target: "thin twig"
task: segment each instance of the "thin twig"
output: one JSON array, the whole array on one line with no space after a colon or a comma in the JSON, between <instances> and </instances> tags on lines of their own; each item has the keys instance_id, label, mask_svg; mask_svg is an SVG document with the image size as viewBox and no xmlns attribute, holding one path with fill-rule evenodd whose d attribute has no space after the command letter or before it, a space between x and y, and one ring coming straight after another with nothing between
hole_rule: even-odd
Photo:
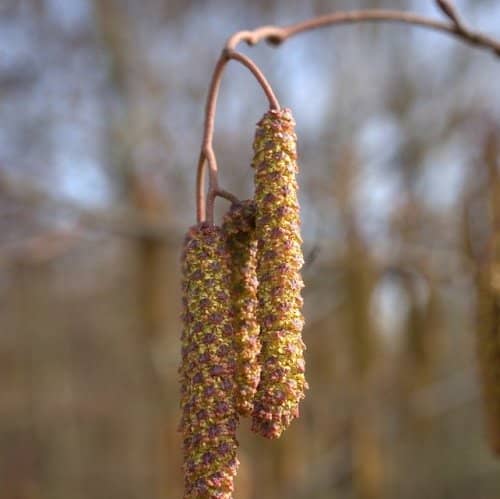
<instances>
[{"instance_id":1,"label":"thin twig","mask_svg":"<svg viewBox=\"0 0 500 499\"><path fill-rule=\"evenodd\" d=\"M196 186L196 217L198 223L206 219L205 192L205 170L204 166L205 160L205 156L204 149L202 149L199 157L197 169Z\"/></svg>"},{"instance_id":2,"label":"thin twig","mask_svg":"<svg viewBox=\"0 0 500 499\"><path fill-rule=\"evenodd\" d=\"M452 23L437 20L409 12L382 9L339 12L324 15L284 27L274 26L264 26L251 31L240 31L231 36L226 43L226 49L235 50L239 42L245 42L250 45L254 45L264 40L275 45L279 44L296 35L304 32L334 25L370 22L388 22L408 24L438 31L457 37L466 43L493 51L496 55L500 57L500 41L476 31L469 30L460 19L456 10L448 0L447 5L449 11L444 11L443 2L439 4L441 8L453 21Z\"/></svg>"},{"instance_id":3,"label":"thin twig","mask_svg":"<svg viewBox=\"0 0 500 499\"><path fill-rule=\"evenodd\" d=\"M220 197L225 199L233 204L237 204L241 202L240 199L231 193L227 191L219 189L215 192L216 196Z\"/></svg>"},{"instance_id":4,"label":"thin twig","mask_svg":"<svg viewBox=\"0 0 500 499\"><path fill-rule=\"evenodd\" d=\"M213 142L214 121L218 92L224 67L231 58L243 64L254 74L266 95L271 108L279 109L279 104L272 89L257 65L246 56L236 51L238 44L244 42L250 45L254 45L264 40L272 44L277 45L298 34L308 31L335 25L371 22L392 22L418 26L451 35L473 46L490 50L496 55L500 57L500 41L479 32L469 29L462 20L456 8L451 0L435 0L438 7L452 22L441 21L413 13L393 10L378 9L331 13L284 27L274 26L265 26L235 33L227 40L215 68L207 100L204 135L197 174L197 220L202 221L206 219L213 220L213 207L215 198L219 195L217 164L212 142ZM204 180L204 162L208 162L210 170L209 195L205 205Z\"/></svg>"},{"instance_id":5,"label":"thin twig","mask_svg":"<svg viewBox=\"0 0 500 499\"><path fill-rule=\"evenodd\" d=\"M214 222L214 209L215 199L218 197L225 199L233 204L236 204L240 202L239 198L234 195L228 191L217 188L218 189L210 189L207 198L207 205L206 209L207 215L206 221L211 224L215 223Z\"/></svg>"},{"instance_id":6,"label":"thin twig","mask_svg":"<svg viewBox=\"0 0 500 499\"><path fill-rule=\"evenodd\" d=\"M459 14L455 6L448 0L436 0L436 4L447 17L462 31L468 31Z\"/></svg>"},{"instance_id":7,"label":"thin twig","mask_svg":"<svg viewBox=\"0 0 500 499\"><path fill-rule=\"evenodd\" d=\"M263 90L269 102L270 109L280 109L279 103L272 88L266 79L262 72L254 62L247 56L233 50L227 50L228 57L241 63L249 69L255 77L259 83Z\"/></svg>"},{"instance_id":8,"label":"thin twig","mask_svg":"<svg viewBox=\"0 0 500 499\"><path fill-rule=\"evenodd\" d=\"M204 167L207 160L207 151L212 149L213 135L215 115L218 94L224 67L228 61L227 54L223 52L219 58L214 69L206 103L205 114L204 135L199 159L197 169L197 183L196 187L197 219L198 222L204 221L206 217L205 206L205 189L204 185L205 171Z\"/></svg>"},{"instance_id":9,"label":"thin twig","mask_svg":"<svg viewBox=\"0 0 500 499\"><path fill-rule=\"evenodd\" d=\"M149 240L161 242L168 244L175 244L178 233L170 226L160 223L152 223L135 210L108 209L104 210L89 209L69 200L55 197L50 193L22 177L0 172L0 196L21 204L38 215L43 212L62 212L70 214L75 223L71 230L75 233L85 232L87 230L102 232L112 235L135 240ZM0 261L2 248L0 246Z\"/></svg>"},{"instance_id":10,"label":"thin twig","mask_svg":"<svg viewBox=\"0 0 500 499\"><path fill-rule=\"evenodd\" d=\"M219 90L225 66L231 59L240 63L250 70L260 85L268 100L270 108L279 109L279 103L271 86L258 66L248 57L233 50L223 49L214 69L207 99L205 111L205 120L203 141L197 168L196 193L196 207L197 221L200 222L209 219L213 221L213 204L215 197L220 196L221 191L218 186L218 168L215 154L213 148L213 139L216 108ZM205 166L207 162L209 167L209 199L205 200Z\"/></svg>"}]
</instances>

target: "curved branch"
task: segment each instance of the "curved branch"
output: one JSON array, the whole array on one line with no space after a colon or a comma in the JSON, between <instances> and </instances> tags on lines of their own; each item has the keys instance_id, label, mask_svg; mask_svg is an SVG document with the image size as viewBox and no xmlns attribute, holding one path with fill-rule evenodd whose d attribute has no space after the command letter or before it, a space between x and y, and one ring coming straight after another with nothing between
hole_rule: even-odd
<instances>
[{"instance_id":1,"label":"curved branch","mask_svg":"<svg viewBox=\"0 0 500 499\"><path fill-rule=\"evenodd\" d=\"M233 50L223 49L214 69L206 103L204 132L201 150L197 167L196 188L196 209L197 223L208 219L213 220L213 203L216 196L225 197L220 194L225 192L218 189L218 168L215 154L213 148L213 142L216 108L220 85L225 67L231 59L239 62L251 71L264 92L269 103L270 109L279 109L279 103L271 86L258 66L248 57ZM209 169L209 198L205 201L205 166L208 162Z\"/></svg>"},{"instance_id":2,"label":"curved branch","mask_svg":"<svg viewBox=\"0 0 500 499\"><path fill-rule=\"evenodd\" d=\"M233 204L238 204L240 201L238 197L227 191L222 189L217 188L215 189L210 189L207 198L207 214L206 221L210 224L214 224L214 211L215 199L218 197L225 199Z\"/></svg>"},{"instance_id":3,"label":"curved branch","mask_svg":"<svg viewBox=\"0 0 500 499\"><path fill-rule=\"evenodd\" d=\"M205 155L202 149L200 154L197 167L196 182L196 218L198 223L205 220L206 216L206 209L205 190L204 186L205 182L205 170L204 166L205 162Z\"/></svg>"},{"instance_id":4,"label":"curved branch","mask_svg":"<svg viewBox=\"0 0 500 499\"><path fill-rule=\"evenodd\" d=\"M212 145L216 106L219 89L224 68L229 60L224 50L216 64L212 77L206 102L204 130L203 140L197 167L196 188L196 207L197 223L204 221L206 217L205 196L205 164L212 149Z\"/></svg>"},{"instance_id":5,"label":"curved branch","mask_svg":"<svg viewBox=\"0 0 500 499\"><path fill-rule=\"evenodd\" d=\"M250 45L254 45L263 40L275 45L279 44L296 35L304 32L334 25L370 22L389 22L413 25L446 33L456 37L469 44L491 50L500 57L500 41L478 32L468 29L460 19L456 10L450 2L437 1L440 8L452 19L452 23L437 20L409 12L382 9L339 12L324 15L284 27L272 26L264 26L251 31L240 31L231 36L226 43L225 47L229 50L234 50L240 42L245 42ZM446 5L448 12L444 11L444 5Z\"/></svg>"},{"instance_id":6,"label":"curved branch","mask_svg":"<svg viewBox=\"0 0 500 499\"><path fill-rule=\"evenodd\" d=\"M451 22L441 21L409 12L380 9L362 10L327 14L284 27L274 26L264 26L257 29L237 32L228 38L214 71L207 101L204 134L197 175L197 219L202 222L206 218L213 220L213 207L216 196L222 196L218 186L217 164L212 144L213 140L214 120L218 93L224 68L229 60L234 59L241 63L253 73L267 97L271 109L279 109L279 104L271 87L258 67L249 57L235 51L237 46L241 41L253 46L263 40L272 44L277 45L298 34L308 31L335 25L371 22L392 22L418 26L451 35L468 44L493 51L495 55L500 56L500 41L479 32L469 29L462 20L452 0L435 0L437 6ZM204 181L204 168L207 161L210 169L209 193L205 208Z\"/></svg>"},{"instance_id":7,"label":"curved branch","mask_svg":"<svg viewBox=\"0 0 500 499\"><path fill-rule=\"evenodd\" d=\"M466 31L467 29L464 24L456 8L453 3L449 0L436 0L436 3L439 8L460 30Z\"/></svg>"},{"instance_id":8,"label":"curved branch","mask_svg":"<svg viewBox=\"0 0 500 499\"><path fill-rule=\"evenodd\" d=\"M269 103L269 107L272 109L279 110L280 109L280 105L271 86L258 66L247 56L233 50L227 50L228 57L239 62L249 69L255 77L259 83L265 93Z\"/></svg>"}]
</instances>

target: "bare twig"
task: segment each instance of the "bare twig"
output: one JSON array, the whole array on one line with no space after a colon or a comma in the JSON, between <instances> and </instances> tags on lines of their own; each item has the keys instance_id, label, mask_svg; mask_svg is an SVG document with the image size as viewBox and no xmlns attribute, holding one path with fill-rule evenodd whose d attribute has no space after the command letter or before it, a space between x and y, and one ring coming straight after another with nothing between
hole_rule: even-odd
<instances>
[{"instance_id":1,"label":"bare twig","mask_svg":"<svg viewBox=\"0 0 500 499\"><path fill-rule=\"evenodd\" d=\"M175 244L177 235L172 233L172 228L164 225L150 222L137 212L128 210L101 210L89 209L71 201L55 197L26 179L16 176L0 173L0 195L20 203L38 213L43 209L69 213L75 218L74 228L63 233L80 234L84 229L99 231L125 238L136 239L146 239Z\"/></svg>"},{"instance_id":2,"label":"bare twig","mask_svg":"<svg viewBox=\"0 0 500 499\"><path fill-rule=\"evenodd\" d=\"M449 0L436 0L436 4L447 17L463 32L467 32L468 30L460 17L456 8Z\"/></svg>"},{"instance_id":3,"label":"bare twig","mask_svg":"<svg viewBox=\"0 0 500 499\"><path fill-rule=\"evenodd\" d=\"M270 85L262 72L254 62L248 57L233 50L228 50L224 49L221 54L215 66L206 102L204 134L202 144L197 170L196 193L196 210L198 222L206 220L213 221L213 202L217 196L224 197L219 194L224 191L219 190L217 173L218 169L217 163L213 147L213 140L215 116L217 100L221 81L226 64L232 59L238 61L250 70L255 77L262 88L268 100L270 108L279 109L279 103ZM205 193L204 189L205 175L205 164L208 163L209 169L209 194L208 199L205 203Z\"/></svg>"},{"instance_id":4,"label":"bare twig","mask_svg":"<svg viewBox=\"0 0 500 499\"><path fill-rule=\"evenodd\" d=\"M252 30L240 31L232 35L227 41L216 65L207 99L204 134L197 172L196 198L197 202L197 220L213 220L213 206L215 198L219 195L217 164L212 145L217 96L224 67L231 58L242 63L254 74L266 95L271 108L279 109L279 105L273 91L258 66L246 56L236 51L238 44L245 41L248 45L254 45L264 40L274 45L278 45L296 35L304 32L335 25L371 22L391 22L418 26L451 35L468 44L492 51L495 55L500 56L500 41L468 28L461 18L451 0L435 0L438 7L452 22L446 22L430 18L413 13L394 10L378 9L331 13L284 27L274 26L264 26ZM209 195L205 207L204 176L204 166L207 161L210 169Z\"/></svg>"},{"instance_id":5,"label":"bare twig","mask_svg":"<svg viewBox=\"0 0 500 499\"><path fill-rule=\"evenodd\" d=\"M240 42L245 42L250 45L254 45L264 40L269 43L277 45L296 35L304 32L335 25L371 22L386 22L408 24L438 31L454 36L471 45L493 51L496 55L500 57L500 41L483 34L466 28L458 15L457 10L450 1L442 1L437 3L442 11L451 19L452 23L437 20L409 12L382 9L339 12L324 15L284 27L272 26L260 27L252 31L240 31L231 36L226 43L226 48L234 50Z\"/></svg>"},{"instance_id":6,"label":"bare twig","mask_svg":"<svg viewBox=\"0 0 500 499\"><path fill-rule=\"evenodd\" d=\"M272 88L257 65L248 57L244 55L233 50L228 49L226 52L230 58L239 62L245 66L250 70L257 80L265 93L269 103L270 109L279 109L280 107L279 103L276 97Z\"/></svg>"}]
</instances>

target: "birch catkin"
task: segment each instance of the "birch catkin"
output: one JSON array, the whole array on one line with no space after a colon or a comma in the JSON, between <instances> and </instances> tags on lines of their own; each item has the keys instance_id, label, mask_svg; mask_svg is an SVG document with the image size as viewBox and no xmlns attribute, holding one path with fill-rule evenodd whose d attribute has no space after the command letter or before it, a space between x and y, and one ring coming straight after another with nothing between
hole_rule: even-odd
<instances>
[{"instance_id":1,"label":"birch catkin","mask_svg":"<svg viewBox=\"0 0 500 499\"><path fill-rule=\"evenodd\" d=\"M236 407L239 414L243 416L250 415L253 408L253 399L259 381L260 367L257 358L260 350L259 329L256 316L257 302L257 288L256 265L257 242L255 228L255 204L251 199L240 203L233 204L224 218L223 229L227 237L228 248L231 256L232 284L231 288L233 308L234 344L236 356L236 369L235 373L236 389Z\"/></svg>"},{"instance_id":2,"label":"birch catkin","mask_svg":"<svg viewBox=\"0 0 500 499\"><path fill-rule=\"evenodd\" d=\"M235 359L232 338L233 332L231 302L229 291L231 274L229 265L230 261L224 236L220 228L204 223L191 229L186 238L182 259L183 283L183 302L182 363L180 368L181 384L181 404L182 410L181 429L183 437L185 489L185 499L208 498L228 499L232 497L233 481L238 464L236 456L237 443L235 434L238 420L234 398L234 379Z\"/></svg>"},{"instance_id":3,"label":"birch catkin","mask_svg":"<svg viewBox=\"0 0 500 499\"><path fill-rule=\"evenodd\" d=\"M258 243L257 272L259 305L257 315L260 326L261 353L259 358L261 366L261 377L255 398L252 416L252 430L268 438L278 438L299 412L298 406L307 386L304 374L304 344L301 338L303 324L301 291L303 283L300 273L303 257L301 249L300 222L296 175L297 171L295 123L289 109L268 111L257 125L254 143L255 193L256 215L256 232Z\"/></svg>"},{"instance_id":4,"label":"birch catkin","mask_svg":"<svg viewBox=\"0 0 500 499\"><path fill-rule=\"evenodd\" d=\"M492 449L496 454L500 456L500 235L495 235L493 241L490 257L484 262L478 273L478 307L477 346L482 395L485 403L486 420L489 439Z\"/></svg>"}]
</instances>

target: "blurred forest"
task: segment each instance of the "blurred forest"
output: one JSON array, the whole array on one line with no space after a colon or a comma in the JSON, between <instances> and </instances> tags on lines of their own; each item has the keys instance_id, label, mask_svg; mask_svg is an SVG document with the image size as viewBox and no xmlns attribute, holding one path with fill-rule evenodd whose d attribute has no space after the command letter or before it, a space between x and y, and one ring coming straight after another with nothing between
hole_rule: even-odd
<instances>
[{"instance_id":1,"label":"blurred forest","mask_svg":"<svg viewBox=\"0 0 500 499\"><path fill-rule=\"evenodd\" d=\"M181 443L177 428L179 417L180 306L179 257L184 230L195 221L194 178L202 132L204 103L213 66L226 37L237 30L268 24L286 24L335 10L368 7L401 8L441 17L432 0L216 0L212 2L168 0L0 0L0 499L161 499L182 497ZM262 67L283 106L292 107L297 122L304 246L307 263L304 270L308 392L300 417L279 441L265 441L251 433L245 420L239 432L241 465L236 484L235 499L471 499L500 498L500 467L487 444L475 353L477 271L485 254L499 206L500 104L498 93L500 62L490 55L444 36L408 26L362 25L317 31L294 38L277 49L264 45L243 49ZM252 193L251 148L255 124L267 108L265 98L247 71L232 62L222 84L215 138L222 186L247 199ZM500 37L500 3L494 0L456 1L466 20L483 31ZM219 216L228 203L218 200Z\"/></svg>"}]
</instances>

